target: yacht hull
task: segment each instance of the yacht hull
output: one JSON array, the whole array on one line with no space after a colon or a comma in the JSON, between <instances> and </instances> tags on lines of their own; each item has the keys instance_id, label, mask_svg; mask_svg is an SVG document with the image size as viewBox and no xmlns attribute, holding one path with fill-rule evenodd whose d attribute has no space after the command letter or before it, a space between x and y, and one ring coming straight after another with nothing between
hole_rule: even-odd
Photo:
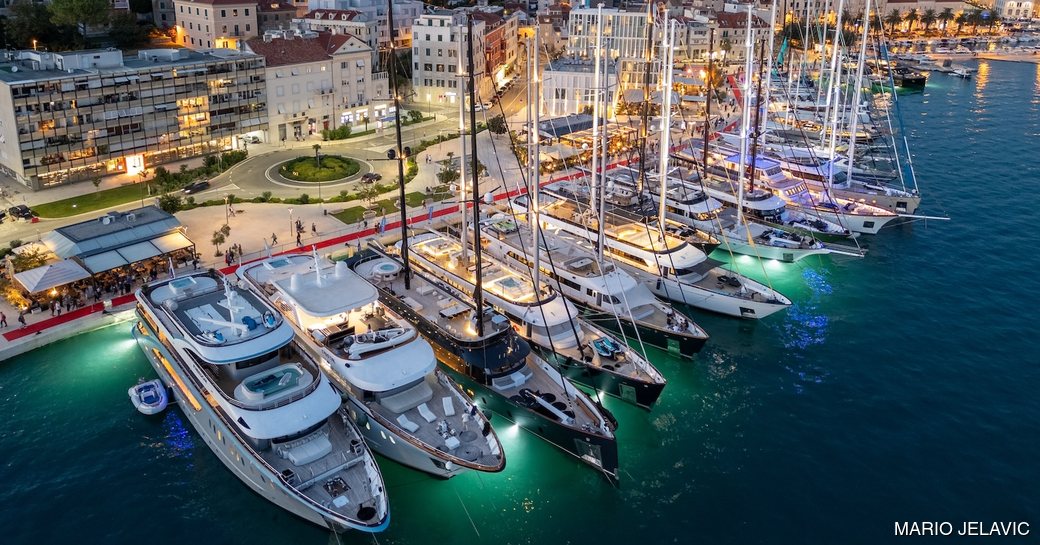
<instances>
[{"instance_id":1,"label":"yacht hull","mask_svg":"<svg viewBox=\"0 0 1040 545\"><path fill-rule=\"evenodd\" d=\"M135 326L131 332L151 365L170 392L185 416L213 453L236 477L253 491L284 510L315 525L341 533L353 530L368 532L381 532L389 526L389 513L379 525L369 527L353 525L344 520L331 520L299 499L282 480L281 476L256 461L249 447L238 440L236 434L226 426L210 404L205 402L205 397L188 381L177 382L152 350L156 350L169 361L175 361L165 346L155 341L155 335L141 335ZM197 411L188 398L182 386L201 404Z\"/></svg>"},{"instance_id":2,"label":"yacht hull","mask_svg":"<svg viewBox=\"0 0 1040 545\"><path fill-rule=\"evenodd\" d=\"M818 209L814 211L807 210L806 213L814 213L824 220L838 224L855 233L868 234L876 234L888 223L898 218L898 216L866 216L847 214L841 214Z\"/></svg>"},{"instance_id":3,"label":"yacht hull","mask_svg":"<svg viewBox=\"0 0 1040 545\"><path fill-rule=\"evenodd\" d=\"M597 392L612 396L645 409L650 409L659 398L666 384L638 380L624 375L620 375L592 365L588 365L571 357L556 353L539 346L531 345L544 359L556 368L564 376L577 383L592 389Z\"/></svg>"},{"instance_id":4,"label":"yacht hull","mask_svg":"<svg viewBox=\"0 0 1040 545\"><path fill-rule=\"evenodd\" d=\"M736 240L731 237L720 237L722 244L720 251L736 253L764 259L771 259L784 262L793 263L812 255L827 254L831 252L825 248L792 248L768 245L764 243L753 245Z\"/></svg>"},{"instance_id":5,"label":"yacht hull","mask_svg":"<svg viewBox=\"0 0 1040 545\"><path fill-rule=\"evenodd\" d=\"M681 334L664 330L627 319L621 316L617 316L583 305L575 299L571 299L583 307L584 313L583 318L598 326L618 334L622 334L627 337L634 338L638 337L643 343L665 351L675 356L692 360L703 347L708 338Z\"/></svg>"},{"instance_id":6,"label":"yacht hull","mask_svg":"<svg viewBox=\"0 0 1040 545\"><path fill-rule=\"evenodd\" d=\"M671 278L652 277L637 270L632 270L650 289L657 296L677 303L734 317L750 319L760 319L787 308L788 304L774 302L750 300L725 295Z\"/></svg>"},{"instance_id":7,"label":"yacht hull","mask_svg":"<svg viewBox=\"0 0 1040 545\"><path fill-rule=\"evenodd\" d=\"M352 397L344 395L351 417L359 429L366 442L373 451L404 466L444 479L448 479L462 473L469 471L469 469L444 460L436 459L420 448L412 444L382 423L360 402Z\"/></svg>"},{"instance_id":8,"label":"yacht hull","mask_svg":"<svg viewBox=\"0 0 1040 545\"><path fill-rule=\"evenodd\" d=\"M517 404L467 375L465 370L469 367L454 342L436 328L422 326L416 313L397 298L387 294L380 287L380 301L413 322L422 336L430 343L437 359L444 369L479 406L492 411L602 472L613 483L617 482L619 465L616 439L582 431L562 425L525 406ZM485 435L492 430L482 430ZM480 357L477 353L471 357Z\"/></svg>"},{"instance_id":9,"label":"yacht hull","mask_svg":"<svg viewBox=\"0 0 1040 545\"><path fill-rule=\"evenodd\" d=\"M920 204L921 200L920 196L914 195L905 196L895 195L888 195L866 192L862 192L838 188L831 188L831 194L838 198L862 203L881 208L887 211L896 213L915 214Z\"/></svg>"}]
</instances>

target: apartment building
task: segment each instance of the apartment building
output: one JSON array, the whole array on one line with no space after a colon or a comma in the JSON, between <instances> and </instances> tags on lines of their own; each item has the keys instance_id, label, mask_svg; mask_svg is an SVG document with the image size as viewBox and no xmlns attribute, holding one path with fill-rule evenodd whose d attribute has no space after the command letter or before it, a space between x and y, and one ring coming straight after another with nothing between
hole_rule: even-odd
<instances>
[{"instance_id":1,"label":"apartment building","mask_svg":"<svg viewBox=\"0 0 1040 545\"><path fill-rule=\"evenodd\" d=\"M173 28L176 24L176 11L172 0L151 0L152 10L153 24L159 29Z\"/></svg>"},{"instance_id":2,"label":"apartment building","mask_svg":"<svg viewBox=\"0 0 1040 545\"><path fill-rule=\"evenodd\" d=\"M255 37L259 34L258 25L258 2L254 0L173 0L176 18L176 42L181 46L198 50L216 48L236 49L240 41Z\"/></svg>"},{"instance_id":3,"label":"apartment building","mask_svg":"<svg viewBox=\"0 0 1040 545\"><path fill-rule=\"evenodd\" d=\"M1012 20L1032 18L1035 10L1035 3L1030 0L995 0L994 9L1002 18Z\"/></svg>"},{"instance_id":4,"label":"apartment building","mask_svg":"<svg viewBox=\"0 0 1040 545\"><path fill-rule=\"evenodd\" d=\"M144 50L129 58L116 49L55 53L39 51L9 51L0 53L0 169L27 187L36 190L110 174L133 174L156 166L238 147L238 136L260 135L267 121L263 57L228 49L205 53L182 49Z\"/></svg>"},{"instance_id":5,"label":"apartment building","mask_svg":"<svg viewBox=\"0 0 1040 545\"><path fill-rule=\"evenodd\" d=\"M466 71L468 66L467 45L468 33L465 15L445 10L437 10L421 16L414 21L412 36L412 88L415 94L414 99L417 103L438 104L456 104L467 88L459 84L460 62L462 71ZM473 20L473 58L477 100L482 101L489 99L494 92L490 78L486 77L486 62L483 21Z\"/></svg>"},{"instance_id":6,"label":"apartment building","mask_svg":"<svg viewBox=\"0 0 1040 545\"><path fill-rule=\"evenodd\" d=\"M319 32L328 32L335 34L354 35L366 43L373 52L373 61L377 60L379 45L378 39L379 33L377 23L373 20L367 20L361 12L353 10L324 10L320 9L311 11L293 20L294 28Z\"/></svg>"},{"instance_id":7,"label":"apartment building","mask_svg":"<svg viewBox=\"0 0 1040 545\"><path fill-rule=\"evenodd\" d=\"M269 30L281 30L291 28L294 20L297 16L297 8L290 2L272 1L258 4L258 26L260 35Z\"/></svg>"},{"instance_id":8,"label":"apartment building","mask_svg":"<svg viewBox=\"0 0 1040 545\"><path fill-rule=\"evenodd\" d=\"M361 20L374 22L377 26L377 51L389 49L388 5L386 0L310 0L310 10L342 10L355 11L361 13ZM424 11L422 2L415 0L393 0L394 10L395 46L399 48L411 47L413 23Z\"/></svg>"},{"instance_id":9,"label":"apartment building","mask_svg":"<svg viewBox=\"0 0 1040 545\"><path fill-rule=\"evenodd\" d=\"M264 37L246 40L244 48L266 59L266 76L269 111L267 130L270 139L275 142L303 138L326 129L334 129L346 123L359 124L366 118L374 125L378 119L389 113L388 102L390 98L387 74L373 71L370 47L354 35L292 30L266 32Z\"/></svg>"}]
</instances>

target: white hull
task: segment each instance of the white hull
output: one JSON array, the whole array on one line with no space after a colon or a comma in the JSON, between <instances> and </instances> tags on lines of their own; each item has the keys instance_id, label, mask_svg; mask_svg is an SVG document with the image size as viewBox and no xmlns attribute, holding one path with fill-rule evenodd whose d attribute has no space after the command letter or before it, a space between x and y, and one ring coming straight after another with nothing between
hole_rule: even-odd
<instances>
[{"instance_id":1,"label":"white hull","mask_svg":"<svg viewBox=\"0 0 1040 545\"><path fill-rule=\"evenodd\" d=\"M351 417L357 425L366 442L372 450L383 456L403 465L440 478L447 479L470 470L454 464L449 461L439 460L440 464L436 463L432 455L409 442L396 432L383 424L369 412L365 406L352 397L346 397L347 405Z\"/></svg>"},{"instance_id":2,"label":"white hull","mask_svg":"<svg viewBox=\"0 0 1040 545\"><path fill-rule=\"evenodd\" d=\"M793 248L773 246L765 244L759 244L751 245L734 237L718 234L716 235L722 243L716 251L726 251L761 258L793 263L812 255L830 254L830 250L826 248Z\"/></svg>"},{"instance_id":3,"label":"white hull","mask_svg":"<svg viewBox=\"0 0 1040 545\"><path fill-rule=\"evenodd\" d=\"M739 318L761 319L786 308L790 303L772 303L764 300L758 301L735 297L713 291L669 277L664 279L650 275L633 267L624 266L629 272L645 283L655 295L668 300L701 309ZM766 287L745 277L740 280L750 288L758 288L764 291L769 291Z\"/></svg>"},{"instance_id":4,"label":"white hull","mask_svg":"<svg viewBox=\"0 0 1040 545\"><path fill-rule=\"evenodd\" d=\"M884 225L898 218L898 216L866 216L847 214L840 214L817 209L818 210L807 212L816 214L823 219L830 222L838 224L855 233L868 234L877 234Z\"/></svg>"},{"instance_id":5,"label":"white hull","mask_svg":"<svg viewBox=\"0 0 1040 545\"><path fill-rule=\"evenodd\" d=\"M205 402L205 397L187 379L183 383L201 404L201 409L196 411L167 371L151 352L142 346L142 350L163 383L180 407L182 412L219 460L242 482L255 492L281 508L313 524L339 532L350 530L359 530L367 532L378 532L387 529L390 520L389 512L381 525L374 527L361 527L350 525L341 519L332 523L320 512L283 483L280 476L256 459L250 448L238 440L236 434L228 428L210 405Z\"/></svg>"}]
</instances>

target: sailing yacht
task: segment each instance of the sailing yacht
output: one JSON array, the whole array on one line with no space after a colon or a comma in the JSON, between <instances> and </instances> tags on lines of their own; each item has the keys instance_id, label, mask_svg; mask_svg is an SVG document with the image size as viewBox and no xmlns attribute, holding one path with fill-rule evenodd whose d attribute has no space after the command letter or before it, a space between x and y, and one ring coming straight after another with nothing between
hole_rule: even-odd
<instances>
[{"instance_id":1,"label":"sailing yacht","mask_svg":"<svg viewBox=\"0 0 1040 545\"><path fill-rule=\"evenodd\" d=\"M482 286L488 301L509 318L520 333L543 357L571 379L604 393L628 400L647 409L657 401L665 385L664 377L641 355L625 343L581 318L574 305L548 286L540 283L537 289L526 271L522 274L505 266L492 257L485 256L482 261ZM471 293L475 288L475 265L462 258L462 242L441 233L430 232L410 237L410 257L415 265L432 276L466 293ZM487 239L481 238L482 249Z\"/></svg>"},{"instance_id":2,"label":"sailing yacht","mask_svg":"<svg viewBox=\"0 0 1040 545\"><path fill-rule=\"evenodd\" d=\"M668 304L657 299L648 288L609 260L599 261L595 253L572 236L564 233L553 234L543 231L539 247L541 272L553 286L585 310L582 317L600 327L638 339L642 343L668 351L681 357L692 359L708 338L707 333L692 320L680 315ZM534 242L530 227L499 214L483 227L482 241L487 252L516 270L528 272L533 265Z\"/></svg>"},{"instance_id":3,"label":"sailing yacht","mask_svg":"<svg viewBox=\"0 0 1040 545\"><path fill-rule=\"evenodd\" d=\"M722 242L722 248L729 252L785 262L796 262L809 256L835 253L863 257L858 249L829 244L815 239L810 235L799 234L761 223L753 215L750 219L737 213L737 207L727 207L694 183L670 176L666 179L665 198L666 221L665 226L668 232L685 239L696 238L693 229L711 232ZM649 184L650 196L655 203L661 203L659 184ZM647 174L650 180L657 178L656 174ZM746 201L748 194L742 195Z\"/></svg>"},{"instance_id":4,"label":"sailing yacht","mask_svg":"<svg viewBox=\"0 0 1040 545\"><path fill-rule=\"evenodd\" d=\"M213 270L151 283L136 291L138 321L133 329L133 336L190 421L222 463L254 491L285 510L312 523L339 532L354 529L372 533L385 530L390 522L386 490L379 470L356 425L341 406L341 398L308 354L295 345L293 329L273 308L250 291L233 285Z\"/></svg>"},{"instance_id":5,"label":"sailing yacht","mask_svg":"<svg viewBox=\"0 0 1040 545\"><path fill-rule=\"evenodd\" d=\"M756 183L764 184L787 203L788 207L841 226L854 233L877 234L885 225L899 217L896 213L863 203L837 198L828 198L826 194L810 192L805 182L785 174L778 161L760 156L747 158L750 163L753 159L756 170ZM716 148L712 154L715 159L725 170L727 176L732 175L737 180L739 154L726 154L733 151Z\"/></svg>"},{"instance_id":6,"label":"sailing yacht","mask_svg":"<svg viewBox=\"0 0 1040 545\"><path fill-rule=\"evenodd\" d=\"M347 400L346 408L373 450L404 465L444 479L469 470L497 473L506 467L502 446L493 430L486 434L460 434L466 426L485 430L486 418L478 411L471 411L472 402L437 366L432 348L405 319L378 301L378 291L343 262L333 263L315 256L292 255L275 257L246 266L237 272L259 296L268 298L292 324L304 345Z\"/></svg>"},{"instance_id":7,"label":"sailing yacht","mask_svg":"<svg viewBox=\"0 0 1040 545\"><path fill-rule=\"evenodd\" d=\"M413 269L407 286L403 274L404 262L379 248L370 248L367 253L360 254L351 260L351 269L377 287L380 302L410 322L432 346L437 358L479 406L492 411L599 470L613 483L618 479L618 454L614 427L600 408L549 364L531 351L529 344L517 335L506 317L487 307L478 315L468 296L446 283Z\"/></svg>"},{"instance_id":8,"label":"sailing yacht","mask_svg":"<svg viewBox=\"0 0 1040 545\"><path fill-rule=\"evenodd\" d=\"M764 318L791 305L790 300L772 288L721 267L722 263L708 258L704 253L681 239L660 231L657 227L629 221L608 213L603 215L604 249L628 272L642 281L657 296L694 307L736 317L749 318ZM543 190L543 199L540 205L539 220L550 229L566 232L595 244L599 220L575 199L569 182L559 182ZM528 213L529 200L526 195L510 199L509 204L517 215L524 216Z\"/></svg>"}]
</instances>

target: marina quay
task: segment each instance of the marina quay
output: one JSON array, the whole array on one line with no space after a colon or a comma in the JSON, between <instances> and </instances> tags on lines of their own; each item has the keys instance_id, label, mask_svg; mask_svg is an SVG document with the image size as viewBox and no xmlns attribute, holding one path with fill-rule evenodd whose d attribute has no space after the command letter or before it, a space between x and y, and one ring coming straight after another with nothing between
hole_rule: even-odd
<instances>
[{"instance_id":1,"label":"marina quay","mask_svg":"<svg viewBox=\"0 0 1040 545\"><path fill-rule=\"evenodd\" d=\"M916 538L1029 542L1040 523L1036 497L1040 382L1030 321L1040 257L1015 250L1035 241L1030 186L1040 179L1040 16L1033 2L960 3L944 1L553 3L383 1L263 4L246 0L180 0L147 3L11 3L2 24L8 46L0 55L0 384L4 543L158 543L474 543L878 545Z\"/></svg>"}]
</instances>

